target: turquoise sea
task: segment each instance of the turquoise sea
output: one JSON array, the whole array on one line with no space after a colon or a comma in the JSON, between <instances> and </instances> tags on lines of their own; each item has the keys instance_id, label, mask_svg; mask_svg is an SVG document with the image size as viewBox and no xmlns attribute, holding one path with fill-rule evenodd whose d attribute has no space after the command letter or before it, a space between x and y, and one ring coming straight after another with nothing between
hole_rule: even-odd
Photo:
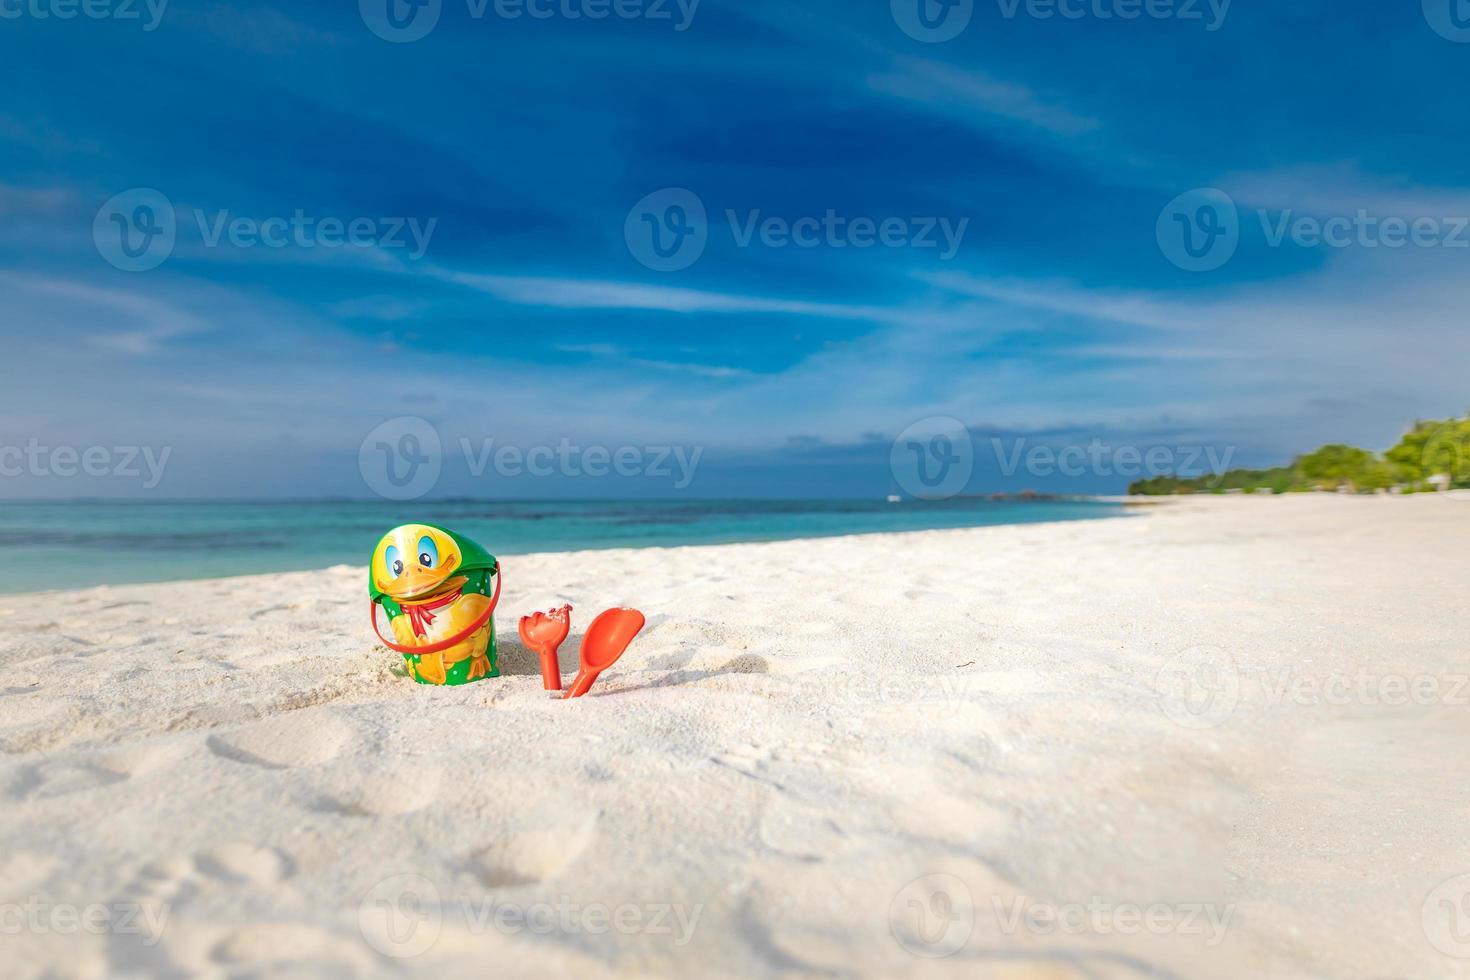
<instances>
[{"instance_id":1,"label":"turquoise sea","mask_svg":"<svg viewBox=\"0 0 1470 980\"><path fill-rule=\"evenodd\" d=\"M939 502L829 501L444 501L403 504L383 502L0 502L0 593L314 569L337 564L365 564L380 535L397 524L418 521L446 526L476 539L498 556L550 551L762 541L850 534L1103 518L1124 515L1121 505L1087 501L1002 501L962 499Z\"/></svg>"}]
</instances>

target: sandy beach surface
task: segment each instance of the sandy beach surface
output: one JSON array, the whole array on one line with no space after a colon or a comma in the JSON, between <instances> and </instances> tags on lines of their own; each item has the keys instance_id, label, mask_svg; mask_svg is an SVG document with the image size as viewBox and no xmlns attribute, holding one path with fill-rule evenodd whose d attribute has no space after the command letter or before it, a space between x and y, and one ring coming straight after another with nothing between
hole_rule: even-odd
<instances>
[{"instance_id":1,"label":"sandy beach surface","mask_svg":"<svg viewBox=\"0 0 1470 980\"><path fill-rule=\"evenodd\" d=\"M1312 496L1181 500L1113 520L711 547L510 557L498 625L504 677L448 690L415 685L369 633L363 568L0 597L0 973L9 976L503 976L1412 977L1470 976L1470 601L1470 500ZM569 681L581 631L599 609L624 603L646 611L649 624L621 663L579 702L550 701L515 629L520 614L566 602L577 610L561 662Z\"/></svg>"}]
</instances>

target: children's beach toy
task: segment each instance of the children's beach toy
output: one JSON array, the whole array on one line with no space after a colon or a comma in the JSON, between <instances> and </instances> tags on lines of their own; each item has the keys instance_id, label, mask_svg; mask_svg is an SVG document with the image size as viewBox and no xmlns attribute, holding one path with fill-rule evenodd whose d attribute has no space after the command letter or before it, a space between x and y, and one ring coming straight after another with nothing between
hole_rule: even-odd
<instances>
[{"instance_id":1,"label":"children's beach toy","mask_svg":"<svg viewBox=\"0 0 1470 980\"><path fill-rule=\"evenodd\" d=\"M407 524L388 532L377 544L370 567L370 614L377 637L388 647L403 655L408 672L419 684L458 685L498 675L493 614L500 595L501 579L497 559L476 543L443 528L425 524ZM390 639L380 630L378 606L387 614L394 638Z\"/></svg>"},{"instance_id":2,"label":"children's beach toy","mask_svg":"<svg viewBox=\"0 0 1470 980\"><path fill-rule=\"evenodd\" d=\"M581 669L565 697L574 698L584 696L600 674L618 660L632 640L645 624L645 616L636 609L615 608L603 611L593 621L583 639L580 651Z\"/></svg>"},{"instance_id":3,"label":"children's beach toy","mask_svg":"<svg viewBox=\"0 0 1470 980\"><path fill-rule=\"evenodd\" d=\"M561 691L560 671L557 650L570 631L571 605L565 605L557 609L551 610L545 613L539 612L521 618L519 625L519 635L526 646L536 652L540 660L544 690L549 691Z\"/></svg>"},{"instance_id":4,"label":"children's beach toy","mask_svg":"<svg viewBox=\"0 0 1470 980\"><path fill-rule=\"evenodd\" d=\"M369 570L370 615L375 635L387 647L403 655L409 675L420 684L457 685L499 675L493 614L500 596L502 577L497 559L472 540L441 527L425 524L407 524L389 531L376 545ZM579 672L566 698L584 696L600 674L615 663L646 622L643 614L635 609L607 609L594 619L582 641ZM561 691L557 649L570 633L571 605L521 618L518 631L526 646L538 653L545 690ZM379 606L387 616L394 638L384 635L380 625Z\"/></svg>"}]
</instances>

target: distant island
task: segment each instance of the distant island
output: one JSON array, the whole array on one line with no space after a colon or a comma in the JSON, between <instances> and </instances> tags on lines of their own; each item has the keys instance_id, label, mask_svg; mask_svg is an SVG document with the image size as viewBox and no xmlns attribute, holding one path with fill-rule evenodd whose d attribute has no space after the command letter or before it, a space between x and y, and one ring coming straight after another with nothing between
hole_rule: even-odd
<instances>
[{"instance_id":1,"label":"distant island","mask_svg":"<svg viewBox=\"0 0 1470 980\"><path fill-rule=\"evenodd\" d=\"M1282 493L1324 491L1363 493L1420 493L1470 486L1470 412L1467 417L1438 421L1418 421L1396 446L1381 454L1344 444L1330 444L1295 459L1290 465L1262 470L1237 469L1193 478L1163 475L1130 484L1130 495L1166 495L1208 493Z\"/></svg>"}]
</instances>

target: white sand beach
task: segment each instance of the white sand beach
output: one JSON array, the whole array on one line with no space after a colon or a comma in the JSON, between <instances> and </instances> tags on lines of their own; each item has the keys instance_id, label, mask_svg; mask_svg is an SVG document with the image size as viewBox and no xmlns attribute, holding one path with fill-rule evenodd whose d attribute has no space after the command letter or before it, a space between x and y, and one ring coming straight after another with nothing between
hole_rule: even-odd
<instances>
[{"instance_id":1,"label":"white sand beach","mask_svg":"<svg viewBox=\"0 0 1470 980\"><path fill-rule=\"evenodd\" d=\"M1470 499L1314 496L1180 499L1115 520L709 547L507 557L498 629L503 677L451 689L415 685L369 633L364 568L0 597L0 972L7 976L484 976L1433 977L1470 975L1470 705ZM576 610L561 666L570 681L581 631L599 609L630 604L648 613L648 627L586 699L547 699L534 658L515 637L519 615L569 601Z\"/></svg>"}]
</instances>

